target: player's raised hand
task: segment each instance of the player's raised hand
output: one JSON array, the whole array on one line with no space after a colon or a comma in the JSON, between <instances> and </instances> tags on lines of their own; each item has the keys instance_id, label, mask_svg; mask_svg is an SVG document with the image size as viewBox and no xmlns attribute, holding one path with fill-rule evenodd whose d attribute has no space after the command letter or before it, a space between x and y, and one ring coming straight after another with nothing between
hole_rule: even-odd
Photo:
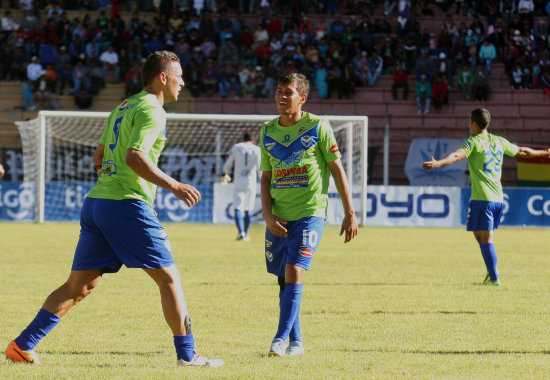
<instances>
[{"instance_id":1,"label":"player's raised hand","mask_svg":"<svg viewBox=\"0 0 550 380\"><path fill-rule=\"evenodd\" d=\"M343 220L340 233L339 235L342 236L345 232L345 238L344 243L346 243L350 241L357 235L358 231L358 226L357 221L354 215L346 215Z\"/></svg>"},{"instance_id":2,"label":"player's raised hand","mask_svg":"<svg viewBox=\"0 0 550 380\"><path fill-rule=\"evenodd\" d=\"M430 161L427 161L423 163L422 168L428 170L430 170L438 167L438 161L432 156Z\"/></svg>"},{"instance_id":3,"label":"player's raised hand","mask_svg":"<svg viewBox=\"0 0 550 380\"><path fill-rule=\"evenodd\" d=\"M270 216L266 217L264 216L267 226L272 233L277 236L282 237L287 237L287 229L283 226L288 223L287 222L274 215L271 214Z\"/></svg>"},{"instance_id":4,"label":"player's raised hand","mask_svg":"<svg viewBox=\"0 0 550 380\"><path fill-rule=\"evenodd\" d=\"M174 195L179 199L184 201L189 207L193 206L201 200L201 193L196 189L192 186L187 184L182 183L178 183L178 185L171 190Z\"/></svg>"}]
</instances>

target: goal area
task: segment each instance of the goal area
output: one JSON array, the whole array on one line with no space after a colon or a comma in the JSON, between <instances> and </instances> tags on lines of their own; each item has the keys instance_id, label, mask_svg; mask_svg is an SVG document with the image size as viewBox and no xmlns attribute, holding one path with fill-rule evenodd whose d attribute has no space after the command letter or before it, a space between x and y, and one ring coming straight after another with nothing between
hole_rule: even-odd
<instances>
[{"instance_id":1,"label":"goal area","mask_svg":"<svg viewBox=\"0 0 550 380\"><path fill-rule=\"evenodd\" d=\"M97 181L97 175L92 158L108 118L109 112L41 111L36 119L16 122L22 139L24 179L20 185L19 220L36 221L66 221L79 220L80 209L85 195ZM215 206L230 210L228 205L219 205L219 199L226 199L231 187L220 187L217 183L222 173L223 165L233 145L241 141L246 131L258 142L262 124L278 116L272 115L202 114L178 114L168 113L166 125L167 142L159 160L159 168L179 181L195 186L202 193L202 200L191 209L165 189L159 188L154 206L161 221L209 223L217 222ZM360 225L366 225L367 193L368 118L364 116L322 116L330 122L342 154L342 159L353 194L354 204ZM336 188L331 187L329 198L337 198ZM329 214L338 215L341 210L331 210L331 201L329 201ZM255 211L255 220L261 219L261 212Z\"/></svg>"}]
</instances>

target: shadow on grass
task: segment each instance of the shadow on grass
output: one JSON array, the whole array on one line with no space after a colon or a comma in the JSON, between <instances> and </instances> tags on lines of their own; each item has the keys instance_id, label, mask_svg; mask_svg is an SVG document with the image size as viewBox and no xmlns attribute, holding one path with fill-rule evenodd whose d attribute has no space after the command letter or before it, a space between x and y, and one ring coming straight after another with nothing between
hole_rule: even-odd
<instances>
[{"instance_id":1,"label":"shadow on grass","mask_svg":"<svg viewBox=\"0 0 550 380\"><path fill-rule=\"evenodd\" d=\"M550 355L550 351L545 350L539 351L526 351L504 350L451 350L447 351L439 350L435 351L417 350L411 351L401 351L402 353L415 354L443 355L476 355L509 354L524 355L537 354Z\"/></svg>"},{"instance_id":2,"label":"shadow on grass","mask_svg":"<svg viewBox=\"0 0 550 380\"><path fill-rule=\"evenodd\" d=\"M166 352L162 351L140 352L130 351L40 351L47 354L58 355L74 355L78 356L80 355L84 356L89 355L105 355L126 356L143 356L143 357L159 355Z\"/></svg>"}]
</instances>

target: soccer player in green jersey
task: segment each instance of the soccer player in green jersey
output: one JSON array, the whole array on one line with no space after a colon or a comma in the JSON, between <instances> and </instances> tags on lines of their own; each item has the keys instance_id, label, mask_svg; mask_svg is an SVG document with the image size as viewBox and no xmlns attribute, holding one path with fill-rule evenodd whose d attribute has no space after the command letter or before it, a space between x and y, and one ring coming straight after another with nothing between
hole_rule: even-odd
<instances>
[{"instance_id":1,"label":"soccer player in green jersey","mask_svg":"<svg viewBox=\"0 0 550 380\"><path fill-rule=\"evenodd\" d=\"M305 271L310 269L311 262L323 234L327 209L329 179L332 174L343 205L345 214L340 234L345 233L345 244L357 235L357 224L338 146L328 121L301 110L308 97L309 82L304 75L292 73L279 77L275 99L280 116L264 125L260 134L261 162L261 195L263 216L266 222L265 247L266 264L268 272L278 277L279 287L280 311L278 329L271 344L269 356L297 356L305 353L301 335L299 317Z\"/></svg>"},{"instance_id":2,"label":"soccer player in green jersey","mask_svg":"<svg viewBox=\"0 0 550 380\"><path fill-rule=\"evenodd\" d=\"M431 160L423 163L423 168L428 170L448 165L466 158L468 159L472 190L466 230L472 231L480 247L483 258L487 268L487 274L482 284L500 286L499 274L497 268L497 254L494 244L493 230L498 227L503 211L503 192L501 182L501 172L503 161L503 155L526 157L550 157L550 149L544 150L536 150L515 145L503 138L489 133L488 128L491 117L488 109L478 108L471 112L469 125L472 135L459 149L440 160L435 160L432 156Z\"/></svg>"},{"instance_id":3,"label":"soccer player in green jersey","mask_svg":"<svg viewBox=\"0 0 550 380\"><path fill-rule=\"evenodd\" d=\"M191 207L201 200L201 193L190 185L178 182L160 170L156 164L166 141L166 114L162 107L167 103L176 101L183 85L181 65L178 56L171 52L161 51L150 54L143 66L144 90L119 104L111 113L93 158L99 173L98 183L87 195L82 208L80 237L75 253L71 272L67 281L48 296L36 317L22 333L9 344L5 352L7 358L15 362L40 363L34 348L45 335L54 328L69 310L92 292L99 283L104 273L115 273L124 265L130 268L141 268L158 284L165 319L173 334L178 366L203 366L216 367L224 364L221 359L207 359L195 353L194 338L192 334L189 313L186 305L179 272L175 265L169 240L152 207L157 187L162 186Z\"/></svg>"}]
</instances>

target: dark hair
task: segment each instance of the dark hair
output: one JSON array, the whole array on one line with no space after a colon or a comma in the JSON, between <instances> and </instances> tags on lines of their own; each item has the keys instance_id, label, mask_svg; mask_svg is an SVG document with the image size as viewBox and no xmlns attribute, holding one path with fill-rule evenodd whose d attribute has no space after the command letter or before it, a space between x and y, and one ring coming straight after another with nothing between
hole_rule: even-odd
<instances>
[{"instance_id":1,"label":"dark hair","mask_svg":"<svg viewBox=\"0 0 550 380\"><path fill-rule=\"evenodd\" d=\"M471 114L470 118L472 122L476 122L480 129L486 129L490 122L491 121L491 117L490 113L487 109L483 108L477 108L472 111Z\"/></svg>"},{"instance_id":2,"label":"dark hair","mask_svg":"<svg viewBox=\"0 0 550 380\"><path fill-rule=\"evenodd\" d=\"M310 86L309 80L302 74L298 73L289 73L281 76L278 80L277 85L286 84L296 83L297 92L301 95L308 94Z\"/></svg>"},{"instance_id":3,"label":"dark hair","mask_svg":"<svg viewBox=\"0 0 550 380\"><path fill-rule=\"evenodd\" d=\"M246 141L250 141L252 140L251 135L247 132L245 132L243 136L243 140Z\"/></svg>"},{"instance_id":4,"label":"dark hair","mask_svg":"<svg viewBox=\"0 0 550 380\"><path fill-rule=\"evenodd\" d=\"M175 53L168 51L156 51L148 56L143 66L142 73L143 81L144 85L148 85L162 72L166 72L170 63L175 62L180 62L179 58Z\"/></svg>"}]
</instances>

